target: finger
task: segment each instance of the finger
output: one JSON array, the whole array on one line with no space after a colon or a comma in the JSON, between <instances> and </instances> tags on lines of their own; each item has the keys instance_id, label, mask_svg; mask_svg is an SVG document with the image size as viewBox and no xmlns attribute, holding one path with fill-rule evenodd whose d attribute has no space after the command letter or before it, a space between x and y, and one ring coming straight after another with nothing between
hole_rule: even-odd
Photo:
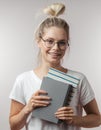
<instances>
[{"instance_id":1,"label":"finger","mask_svg":"<svg viewBox=\"0 0 101 130\"><path fill-rule=\"evenodd\" d=\"M51 103L46 102L32 102L32 105L34 108L37 107L47 106Z\"/></svg>"},{"instance_id":2,"label":"finger","mask_svg":"<svg viewBox=\"0 0 101 130\"><path fill-rule=\"evenodd\" d=\"M47 96L33 96L32 98L35 100L50 100L51 98Z\"/></svg>"},{"instance_id":3,"label":"finger","mask_svg":"<svg viewBox=\"0 0 101 130\"><path fill-rule=\"evenodd\" d=\"M67 120L72 120L74 118L70 117L66 117L62 116L59 117L55 116L59 119L64 120L69 121Z\"/></svg>"},{"instance_id":4,"label":"finger","mask_svg":"<svg viewBox=\"0 0 101 130\"><path fill-rule=\"evenodd\" d=\"M46 94L48 93L44 90L37 90L39 91L35 91L37 92L33 95L37 96L41 94Z\"/></svg>"},{"instance_id":5,"label":"finger","mask_svg":"<svg viewBox=\"0 0 101 130\"><path fill-rule=\"evenodd\" d=\"M66 111L65 110L69 111L69 110L73 111L72 107L62 107L57 110L58 111L64 111L62 110Z\"/></svg>"},{"instance_id":6,"label":"finger","mask_svg":"<svg viewBox=\"0 0 101 130\"><path fill-rule=\"evenodd\" d=\"M75 115L72 113L67 113L69 114L65 113L60 113L62 114L55 114L56 116L61 117L73 117Z\"/></svg>"},{"instance_id":7,"label":"finger","mask_svg":"<svg viewBox=\"0 0 101 130\"><path fill-rule=\"evenodd\" d=\"M47 101L42 101L34 100L34 103L37 104L46 104L47 105L51 103Z\"/></svg>"},{"instance_id":8,"label":"finger","mask_svg":"<svg viewBox=\"0 0 101 130\"><path fill-rule=\"evenodd\" d=\"M47 106L49 105L47 104L36 103L32 103L32 105L34 108L38 107L42 107Z\"/></svg>"},{"instance_id":9,"label":"finger","mask_svg":"<svg viewBox=\"0 0 101 130\"><path fill-rule=\"evenodd\" d=\"M33 102L32 103L32 107L34 108L47 106L48 105L42 104L37 104Z\"/></svg>"},{"instance_id":10,"label":"finger","mask_svg":"<svg viewBox=\"0 0 101 130\"><path fill-rule=\"evenodd\" d=\"M34 100L32 98L31 103L33 107L40 106L46 106L50 104L50 102L48 101L46 101Z\"/></svg>"},{"instance_id":11,"label":"finger","mask_svg":"<svg viewBox=\"0 0 101 130\"><path fill-rule=\"evenodd\" d=\"M64 114L69 114L74 115L74 113L71 109L70 111L58 111L54 114L58 115L62 114L66 115Z\"/></svg>"},{"instance_id":12,"label":"finger","mask_svg":"<svg viewBox=\"0 0 101 130\"><path fill-rule=\"evenodd\" d=\"M58 114L56 115L55 113L56 118L64 120L69 120L73 119L74 115L75 114L66 114L62 113L64 114Z\"/></svg>"}]
</instances>

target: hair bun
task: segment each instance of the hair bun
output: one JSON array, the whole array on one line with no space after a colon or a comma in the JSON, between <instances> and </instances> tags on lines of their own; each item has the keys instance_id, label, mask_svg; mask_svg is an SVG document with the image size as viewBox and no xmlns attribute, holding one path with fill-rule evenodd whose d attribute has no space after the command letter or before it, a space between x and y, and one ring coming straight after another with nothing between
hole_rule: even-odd
<instances>
[{"instance_id":1,"label":"hair bun","mask_svg":"<svg viewBox=\"0 0 101 130\"><path fill-rule=\"evenodd\" d=\"M63 14L63 13L65 9L65 5L61 3L55 3L49 6L43 10L45 14L52 15L50 16L55 16L55 17L61 14Z\"/></svg>"}]
</instances>

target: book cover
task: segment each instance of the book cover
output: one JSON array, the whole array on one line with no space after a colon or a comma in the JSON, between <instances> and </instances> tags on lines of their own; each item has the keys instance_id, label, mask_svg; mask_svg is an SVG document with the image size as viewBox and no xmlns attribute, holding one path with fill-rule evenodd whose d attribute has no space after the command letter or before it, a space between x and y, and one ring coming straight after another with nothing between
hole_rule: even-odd
<instances>
[{"instance_id":1,"label":"book cover","mask_svg":"<svg viewBox=\"0 0 101 130\"><path fill-rule=\"evenodd\" d=\"M48 95L48 96L52 98L50 105L46 106L48 107L43 107L37 108L32 112L32 116L35 117L48 121L55 123L59 123L61 121L56 118L54 113L58 110L57 109L63 106L65 106L69 105L69 103L72 97L74 87L72 85L59 81L53 79L48 77L44 77L42 82L40 90L41 89L47 91Z\"/></svg>"},{"instance_id":2,"label":"book cover","mask_svg":"<svg viewBox=\"0 0 101 130\"><path fill-rule=\"evenodd\" d=\"M48 73L47 76L48 77L49 77L56 80L70 84L74 87L76 88L78 85L80 81L80 79L75 76L71 75L67 73L65 73L53 68L50 68Z\"/></svg>"}]
</instances>

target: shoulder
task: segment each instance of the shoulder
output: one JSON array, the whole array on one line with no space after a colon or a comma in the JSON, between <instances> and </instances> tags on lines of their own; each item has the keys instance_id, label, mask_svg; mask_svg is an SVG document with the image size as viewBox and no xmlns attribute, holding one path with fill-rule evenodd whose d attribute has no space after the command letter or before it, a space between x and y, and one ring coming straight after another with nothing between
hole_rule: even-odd
<instances>
[{"instance_id":1,"label":"shoulder","mask_svg":"<svg viewBox=\"0 0 101 130\"><path fill-rule=\"evenodd\" d=\"M68 74L80 80L82 80L86 78L85 74L84 74L81 72L73 70L68 70Z\"/></svg>"},{"instance_id":2,"label":"shoulder","mask_svg":"<svg viewBox=\"0 0 101 130\"><path fill-rule=\"evenodd\" d=\"M81 72L73 70L69 70L68 73L68 74L78 81L79 86L82 87L86 86L90 86L90 84L85 74Z\"/></svg>"},{"instance_id":3,"label":"shoulder","mask_svg":"<svg viewBox=\"0 0 101 130\"><path fill-rule=\"evenodd\" d=\"M30 78L31 78L33 73L32 72L34 71L31 70L29 71L27 71L20 74L16 77L16 81L18 81L16 82L26 80Z\"/></svg>"}]
</instances>

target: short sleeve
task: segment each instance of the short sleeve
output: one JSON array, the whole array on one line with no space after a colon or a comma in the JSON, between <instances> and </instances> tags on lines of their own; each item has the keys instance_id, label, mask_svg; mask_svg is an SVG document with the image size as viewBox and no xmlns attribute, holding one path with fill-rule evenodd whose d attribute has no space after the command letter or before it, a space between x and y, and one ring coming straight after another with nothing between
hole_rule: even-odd
<instances>
[{"instance_id":1,"label":"short sleeve","mask_svg":"<svg viewBox=\"0 0 101 130\"><path fill-rule=\"evenodd\" d=\"M84 76L81 83L80 94L80 101L83 106L84 106L92 100L93 100L95 96L94 93L93 89L92 89L90 84L85 76Z\"/></svg>"},{"instance_id":2,"label":"short sleeve","mask_svg":"<svg viewBox=\"0 0 101 130\"><path fill-rule=\"evenodd\" d=\"M24 92L23 88L23 84L22 80L21 80L18 78L17 78L11 91L9 98L17 101L25 105Z\"/></svg>"}]
</instances>

